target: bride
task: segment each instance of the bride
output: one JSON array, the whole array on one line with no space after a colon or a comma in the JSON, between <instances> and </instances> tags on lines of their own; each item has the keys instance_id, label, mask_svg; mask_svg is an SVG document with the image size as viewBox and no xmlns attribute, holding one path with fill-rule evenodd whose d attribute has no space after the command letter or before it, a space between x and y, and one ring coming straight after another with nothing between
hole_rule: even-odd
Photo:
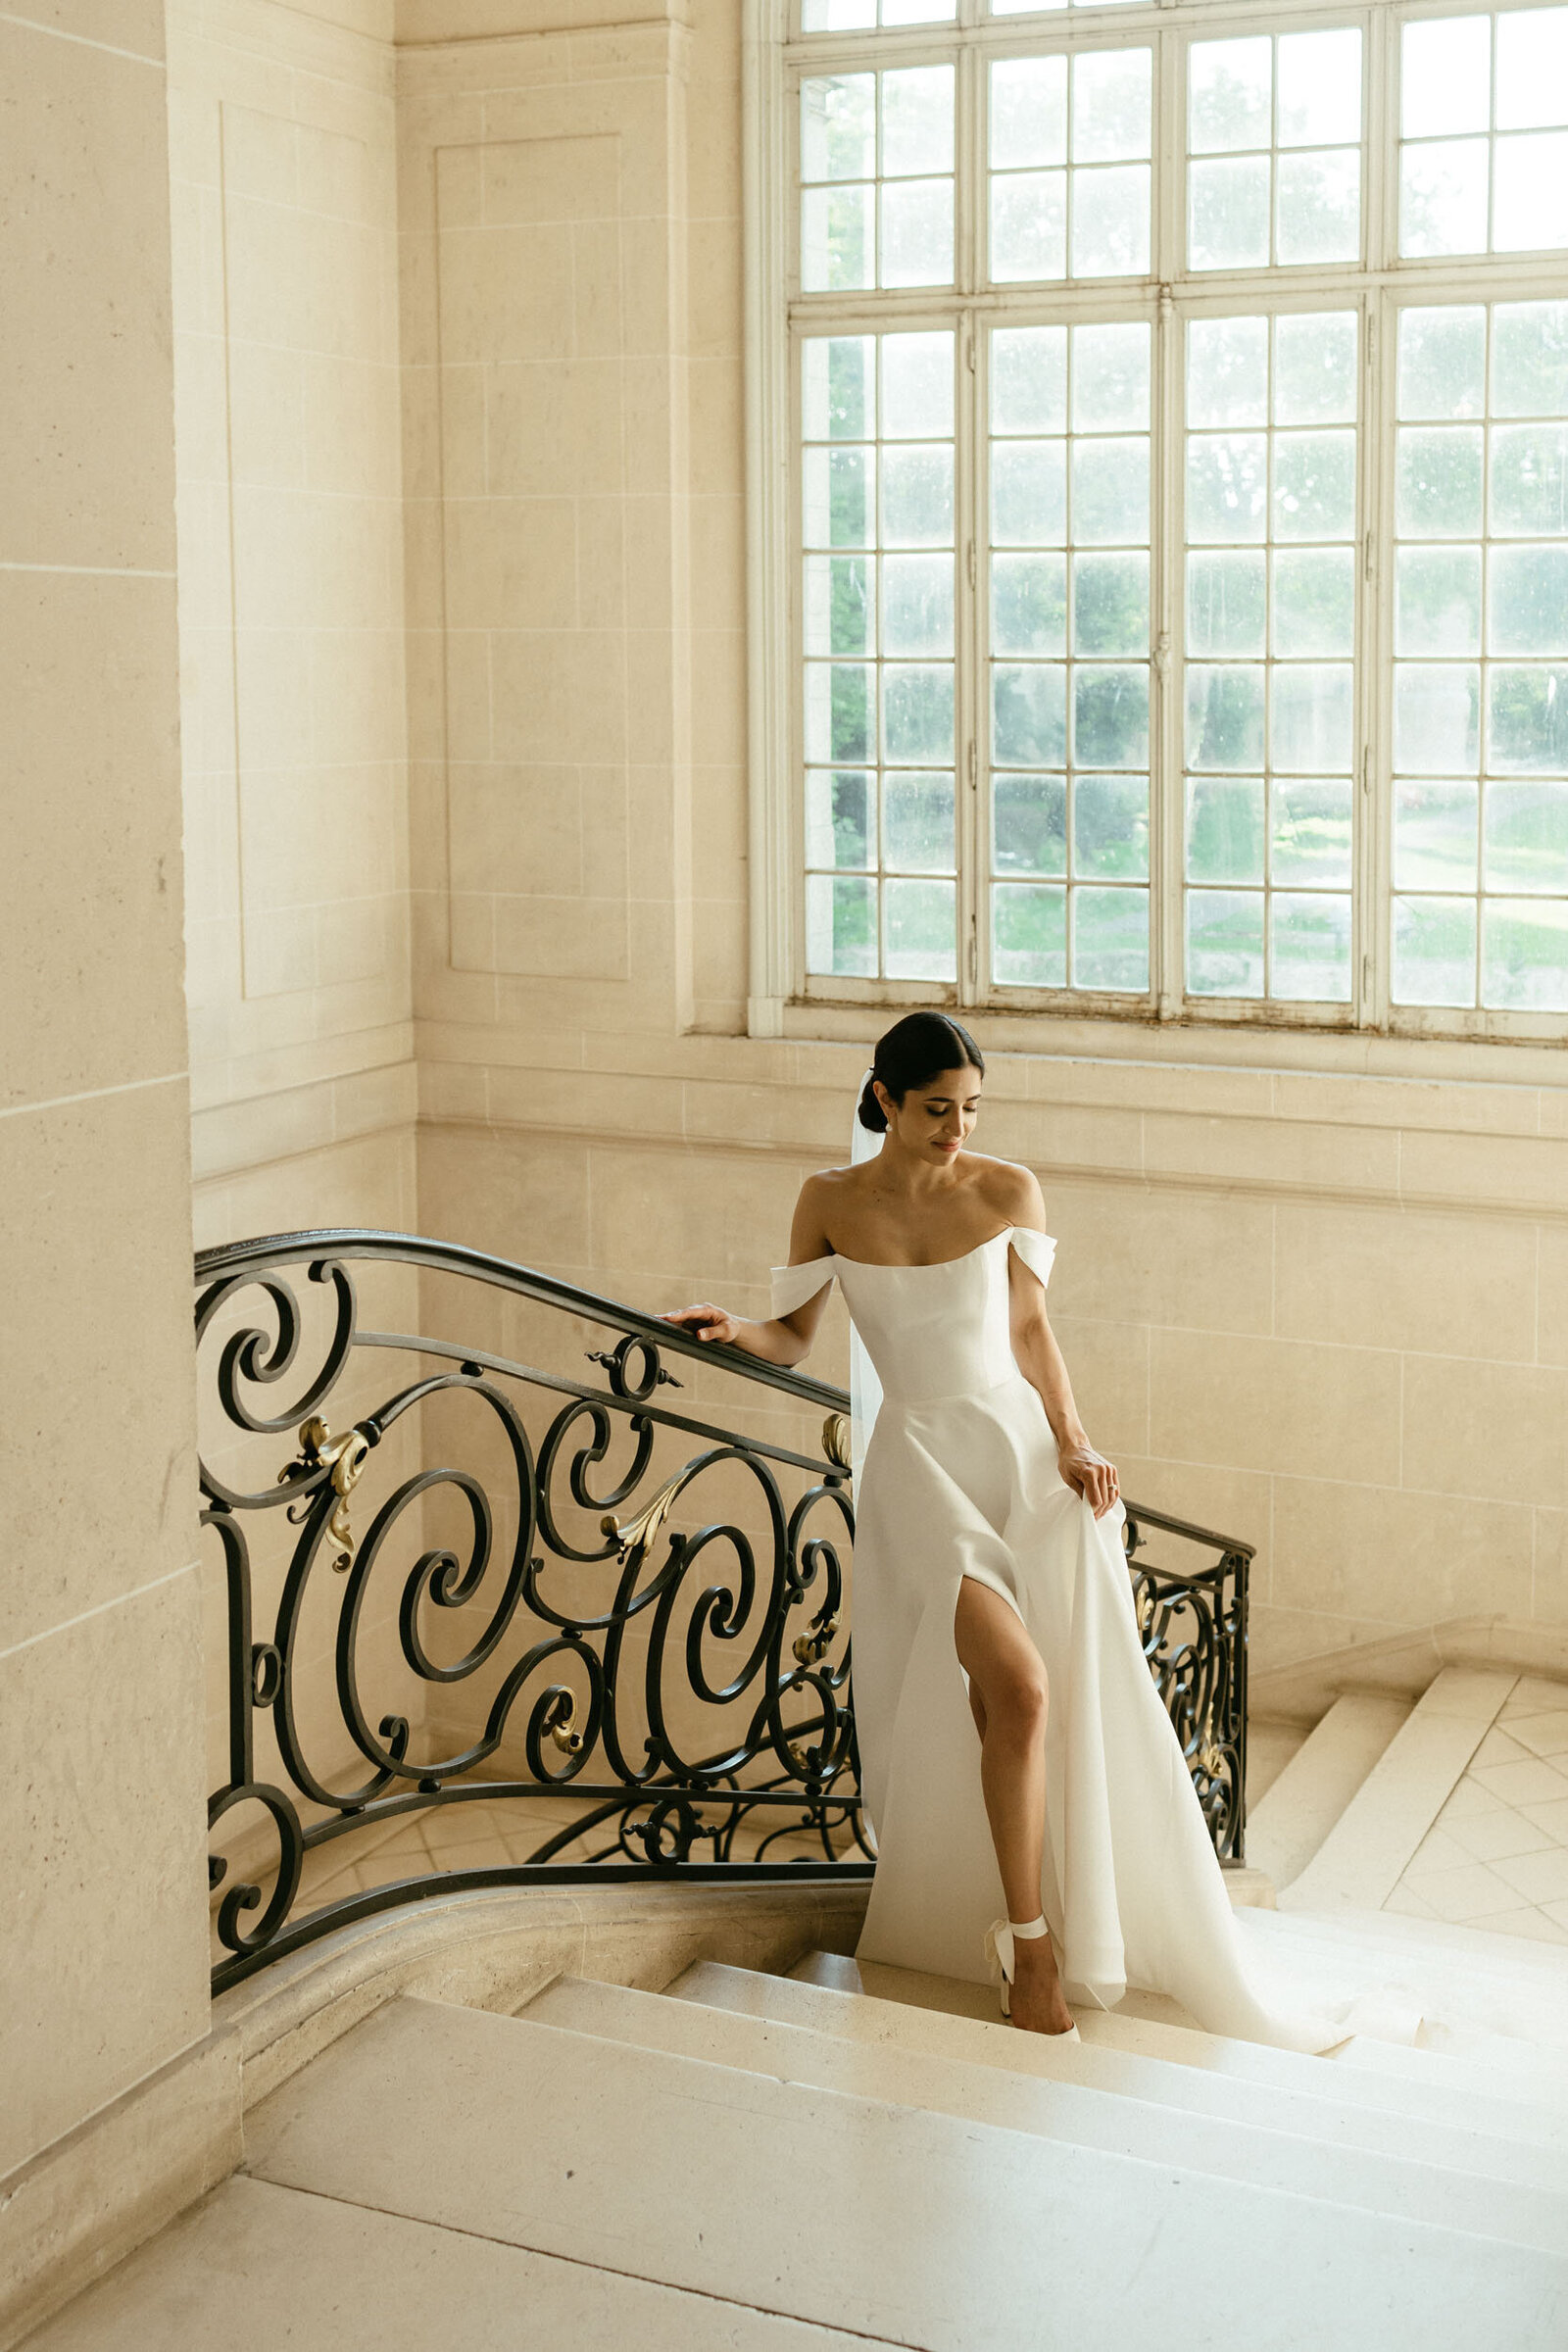
<instances>
[{"instance_id":1,"label":"bride","mask_svg":"<svg viewBox=\"0 0 1568 2352\"><path fill-rule=\"evenodd\" d=\"M858 1418L853 1677L864 1807L877 1835L878 1865L858 1957L976 1981L989 1960L1015 2026L1047 2034L1077 2034L1067 1999L1110 2008L1130 1984L1174 1996L1206 2030L1300 2049L1324 2049L1344 2035L1323 2018L1271 2014L1248 1983L1224 1882L1181 1749L1143 1654L1123 1547L1117 1471L1089 1442L1045 1306L1054 1250L1035 1175L966 1148L979 1111L985 1061L972 1037L945 1014L913 1012L879 1040L857 1116L882 1142L874 1156L808 1178L794 1213L789 1267L774 1270L772 1319L749 1322L704 1302L667 1317L698 1336L786 1366L806 1357L836 1279L880 1387L881 1409Z\"/></svg>"}]
</instances>

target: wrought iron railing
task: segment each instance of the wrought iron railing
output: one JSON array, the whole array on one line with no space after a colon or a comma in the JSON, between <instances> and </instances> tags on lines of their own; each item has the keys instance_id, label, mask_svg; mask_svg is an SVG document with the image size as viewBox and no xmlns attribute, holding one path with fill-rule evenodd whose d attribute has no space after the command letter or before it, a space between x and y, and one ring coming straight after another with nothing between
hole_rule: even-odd
<instances>
[{"instance_id":1,"label":"wrought iron railing","mask_svg":"<svg viewBox=\"0 0 1568 2352\"><path fill-rule=\"evenodd\" d=\"M196 1262L204 1523L217 1541L226 1615L222 1781L209 1802L217 1989L348 1921L395 1903L466 1886L673 1875L725 1881L872 1874L858 1791L845 1581L853 1525L844 1393L506 1260L421 1238L349 1228L275 1236L202 1252ZM1146 1653L1179 1734L1221 1859L1243 1856L1248 1546L1129 1503L1127 1544ZM392 1840L401 1822L476 1804L512 1809L522 1826L505 1865L436 1867L429 1852L371 1886L322 1879L329 1862ZM1205 1555L1191 1568L1154 1568L1142 1556L1152 1528ZM376 1328L362 1315L368 1290L412 1329ZM714 1385L727 1390L723 1419L703 1404ZM565 1343L574 1320L588 1344L575 1360Z\"/></svg>"}]
</instances>

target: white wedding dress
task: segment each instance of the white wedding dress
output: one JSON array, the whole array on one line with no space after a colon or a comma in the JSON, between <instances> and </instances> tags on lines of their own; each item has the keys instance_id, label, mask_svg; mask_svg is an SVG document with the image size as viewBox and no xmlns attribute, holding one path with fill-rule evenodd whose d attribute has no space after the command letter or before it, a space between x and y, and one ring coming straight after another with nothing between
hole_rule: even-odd
<instances>
[{"instance_id":1,"label":"white wedding dress","mask_svg":"<svg viewBox=\"0 0 1568 2352\"><path fill-rule=\"evenodd\" d=\"M1046 1285L1056 1245L1034 1230L1011 1227L955 1260L901 1267L829 1255L773 1272L773 1314L790 1314L837 1279L883 1392L858 1482L853 1599L853 1679L864 1805L877 1839L877 1869L858 1957L962 1980L984 1981L983 1934L1004 1905L979 1782L979 1742L955 1648L954 1616L962 1577L976 1578L1016 1607L1050 1680L1046 1754L1047 1818L1041 1894L1069 2001L1111 2008L1130 1985L1172 1996L1208 2032L1303 2050L1322 2050L1345 2037L1346 2023L1268 2007L1249 1980L1227 1891L1190 1774L1141 1646L1117 1503L1101 1519L1062 1479L1043 1402L1012 1357L1008 1294L1011 1253Z\"/></svg>"}]
</instances>

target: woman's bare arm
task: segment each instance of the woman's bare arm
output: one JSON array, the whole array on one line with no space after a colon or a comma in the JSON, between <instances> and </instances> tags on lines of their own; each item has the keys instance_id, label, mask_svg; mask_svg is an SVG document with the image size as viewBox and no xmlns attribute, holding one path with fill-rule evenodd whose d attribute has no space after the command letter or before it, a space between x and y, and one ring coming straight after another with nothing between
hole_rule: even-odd
<instances>
[{"instance_id":1,"label":"woman's bare arm","mask_svg":"<svg viewBox=\"0 0 1568 2352\"><path fill-rule=\"evenodd\" d=\"M816 1296L786 1316L758 1321L735 1317L710 1302L701 1302L662 1317L707 1343L728 1344L761 1359L787 1368L801 1362L808 1352L826 1303L828 1277L824 1277L823 1288ZM789 1264L800 1265L828 1253L830 1247L822 1224L819 1178L811 1177L802 1188L792 1223Z\"/></svg>"},{"instance_id":2,"label":"woman's bare arm","mask_svg":"<svg viewBox=\"0 0 1568 2352\"><path fill-rule=\"evenodd\" d=\"M1079 1414L1064 1359L1048 1318L1044 1284L1015 1252L1008 1251L1011 1349L1021 1371L1040 1395L1058 1449L1058 1466L1064 1481L1090 1503L1098 1519L1118 1499L1119 1484L1115 1469L1091 1444ZM1029 1171L1020 1169L1007 1209L1015 1225L1044 1233L1045 1211L1038 1182Z\"/></svg>"}]
</instances>

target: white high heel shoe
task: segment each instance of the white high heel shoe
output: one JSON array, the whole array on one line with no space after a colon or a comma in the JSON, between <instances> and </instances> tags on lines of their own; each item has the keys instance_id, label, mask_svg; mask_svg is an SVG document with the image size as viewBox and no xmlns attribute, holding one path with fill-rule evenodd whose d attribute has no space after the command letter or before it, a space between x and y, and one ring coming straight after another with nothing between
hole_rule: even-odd
<instances>
[{"instance_id":1,"label":"white high heel shoe","mask_svg":"<svg viewBox=\"0 0 1568 2352\"><path fill-rule=\"evenodd\" d=\"M985 1956L1001 1985L1001 2014L1010 2020L1010 1987L1014 1975L1014 1940L1038 1940L1050 1934L1046 1917L1042 1914L1033 1921L1021 1924L999 1918L988 1931L984 1942ZM1082 2041L1075 2022L1066 2032L1047 2037L1053 2039Z\"/></svg>"}]
</instances>

